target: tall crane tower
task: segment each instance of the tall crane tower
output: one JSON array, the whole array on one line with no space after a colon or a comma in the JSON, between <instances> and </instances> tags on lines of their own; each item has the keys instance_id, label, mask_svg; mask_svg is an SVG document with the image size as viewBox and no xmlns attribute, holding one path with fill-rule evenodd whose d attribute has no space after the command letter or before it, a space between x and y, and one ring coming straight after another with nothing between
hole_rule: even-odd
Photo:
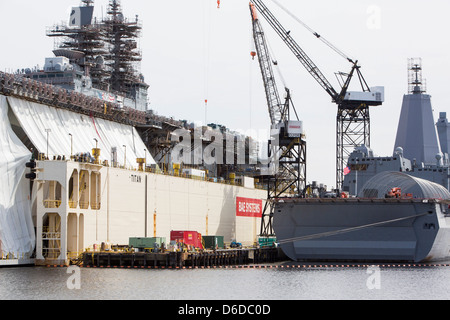
<instances>
[{"instance_id":1,"label":"tall crane tower","mask_svg":"<svg viewBox=\"0 0 450 320\"><path fill-rule=\"evenodd\" d=\"M305 52L295 41L290 34L275 17L261 0L250 0L253 5L267 21L301 63L311 75L332 98L332 102L336 103L338 107L336 129L336 188L341 189L344 176L344 170L348 157L355 147L362 145L370 146L370 120L369 107L382 105L384 98L384 89L381 87L369 88L364 78L361 73L358 61L354 61L347 57L329 42L322 40L335 51L346 58L352 65L351 71L348 74L340 73L341 79L341 88L339 91L335 90L328 80ZM348 91L350 83L355 75L358 77L362 91L352 92ZM323 38L314 31L313 34L319 39Z\"/></svg>"},{"instance_id":2,"label":"tall crane tower","mask_svg":"<svg viewBox=\"0 0 450 320\"><path fill-rule=\"evenodd\" d=\"M272 67L273 62L270 56L263 29L258 18L257 12L254 6L250 2L250 9L253 27L253 34L255 45L260 67L265 90L269 114L271 122L271 139L268 145L269 150L268 154L270 159L268 177L268 196L264 209L262 218L260 236L270 237L274 235L272 224L272 219L274 212L274 203L276 199L303 196L306 185L306 143L304 139L302 122L299 119L292 102L289 89L285 87L286 95L284 103L281 102ZM292 108L294 114L290 113Z\"/></svg>"}]
</instances>

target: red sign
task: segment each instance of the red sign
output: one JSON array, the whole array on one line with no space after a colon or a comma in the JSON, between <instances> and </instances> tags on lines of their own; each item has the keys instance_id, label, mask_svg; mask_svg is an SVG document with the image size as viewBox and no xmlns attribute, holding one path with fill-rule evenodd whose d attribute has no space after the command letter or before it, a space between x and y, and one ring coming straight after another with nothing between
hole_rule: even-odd
<instances>
[{"instance_id":1,"label":"red sign","mask_svg":"<svg viewBox=\"0 0 450 320\"><path fill-rule=\"evenodd\" d=\"M236 216L247 217L258 217L258 218L262 217L262 200L245 198L240 197L236 197Z\"/></svg>"}]
</instances>

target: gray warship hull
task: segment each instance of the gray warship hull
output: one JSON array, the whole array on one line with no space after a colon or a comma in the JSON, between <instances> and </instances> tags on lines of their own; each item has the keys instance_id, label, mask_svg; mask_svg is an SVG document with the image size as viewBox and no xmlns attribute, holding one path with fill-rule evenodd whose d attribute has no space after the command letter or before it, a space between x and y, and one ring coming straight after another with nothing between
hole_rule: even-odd
<instances>
[{"instance_id":1,"label":"gray warship hull","mask_svg":"<svg viewBox=\"0 0 450 320\"><path fill-rule=\"evenodd\" d=\"M275 206L275 211L273 223L274 230L281 248L288 257L296 261L320 260L337 261L405 261L416 262L445 260L449 259L450 241L450 217L447 217L448 203L437 200L395 199L341 199L299 199L278 201Z\"/></svg>"}]
</instances>

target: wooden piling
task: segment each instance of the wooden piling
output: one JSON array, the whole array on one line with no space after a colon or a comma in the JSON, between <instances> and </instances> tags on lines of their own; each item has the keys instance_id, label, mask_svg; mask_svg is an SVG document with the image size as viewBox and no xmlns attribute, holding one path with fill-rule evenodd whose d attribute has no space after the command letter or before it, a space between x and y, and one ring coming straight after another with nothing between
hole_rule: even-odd
<instances>
[{"instance_id":1,"label":"wooden piling","mask_svg":"<svg viewBox=\"0 0 450 320\"><path fill-rule=\"evenodd\" d=\"M170 268L197 267L215 267L264 263L272 263L280 260L280 256L278 248L260 248L256 249L251 248L247 249L240 249L209 251L187 252L116 252L112 251L108 252L85 252L82 257L82 265L88 267L151 267L155 268L162 267Z\"/></svg>"}]
</instances>

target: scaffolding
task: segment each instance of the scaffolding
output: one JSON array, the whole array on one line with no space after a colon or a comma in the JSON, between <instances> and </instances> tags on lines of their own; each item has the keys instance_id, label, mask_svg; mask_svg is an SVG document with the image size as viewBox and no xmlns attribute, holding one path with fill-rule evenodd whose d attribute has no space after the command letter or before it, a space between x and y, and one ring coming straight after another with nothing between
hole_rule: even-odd
<instances>
[{"instance_id":1,"label":"scaffolding","mask_svg":"<svg viewBox=\"0 0 450 320\"><path fill-rule=\"evenodd\" d=\"M92 12L83 13L82 23L57 24L47 29L47 36L55 38L55 55L68 57L71 64L77 65L84 71L84 75L91 78L93 87L100 90L115 92L124 97L134 97L142 87L145 91L148 87L140 71L140 63L142 59L142 52L138 49L137 40L140 36L142 26L137 17L135 21L130 21L123 16L120 0L110 0L106 18L98 22L96 18L92 19ZM93 0L83 0L85 6L80 8L90 8Z\"/></svg>"},{"instance_id":2,"label":"scaffolding","mask_svg":"<svg viewBox=\"0 0 450 320\"><path fill-rule=\"evenodd\" d=\"M123 16L120 1L116 0L110 0L108 14L107 18L103 22L105 30L105 35L104 39L109 49L105 57L106 64L111 72L110 83L112 91L123 92L129 92L135 90L135 86L143 82L142 76L138 72L140 63L142 59L142 54L138 48L136 40L140 35L142 27L136 15L135 21L130 21Z\"/></svg>"}]
</instances>

